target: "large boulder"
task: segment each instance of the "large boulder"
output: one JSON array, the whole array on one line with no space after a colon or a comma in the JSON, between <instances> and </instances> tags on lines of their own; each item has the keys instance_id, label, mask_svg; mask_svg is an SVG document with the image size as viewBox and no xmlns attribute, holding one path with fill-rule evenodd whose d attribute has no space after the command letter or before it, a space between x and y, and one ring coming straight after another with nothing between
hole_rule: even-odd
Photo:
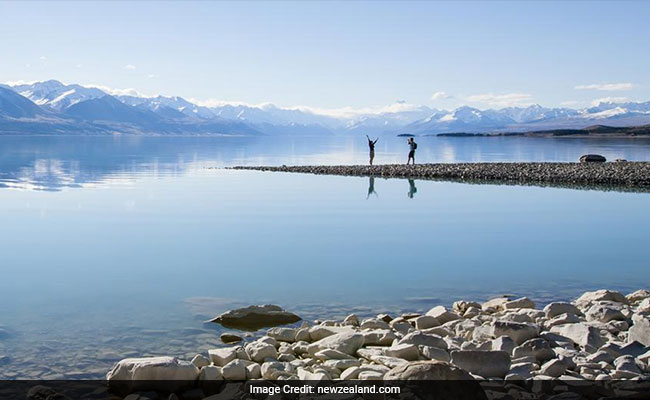
<instances>
[{"instance_id":1,"label":"large boulder","mask_svg":"<svg viewBox=\"0 0 650 400\"><path fill-rule=\"evenodd\" d=\"M465 350L459 351L452 351L450 355L452 364L456 365L464 370L476 375L486 378L504 378L508 372L510 368L511 359L509 354L503 351Z\"/></svg>"},{"instance_id":2,"label":"large boulder","mask_svg":"<svg viewBox=\"0 0 650 400\"><path fill-rule=\"evenodd\" d=\"M497 321L499 320L493 322L491 328L492 336L496 338L500 336L505 336L510 337L518 346L527 340L528 340L538 336L539 332L539 326L529 323L521 323L505 321Z\"/></svg>"},{"instance_id":3,"label":"large boulder","mask_svg":"<svg viewBox=\"0 0 650 400\"><path fill-rule=\"evenodd\" d=\"M615 320L623 321L626 320L626 316L622 312L621 304L607 301L598 301L593 304L586 310L585 314L587 321L596 321L606 323Z\"/></svg>"},{"instance_id":4,"label":"large boulder","mask_svg":"<svg viewBox=\"0 0 650 400\"><path fill-rule=\"evenodd\" d=\"M541 338L534 338L525 342L521 345L514 348L512 355L515 358L519 358L529 356L535 357L539 364L540 364L554 357L555 355L548 342Z\"/></svg>"},{"instance_id":5,"label":"large boulder","mask_svg":"<svg viewBox=\"0 0 650 400\"><path fill-rule=\"evenodd\" d=\"M633 326L629 329L628 342L637 341L646 346L650 346L650 319L646 316L635 314L632 318Z\"/></svg>"},{"instance_id":6,"label":"large boulder","mask_svg":"<svg viewBox=\"0 0 650 400\"><path fill-rule=\"evenodd\" d=\"M399 340L399 344L412 344L418 346L429 346L446 350L448 347L448 345L443 338L437 335L433 334L427 334L417 331L408 334Z\"/></svg>"},{"instance_id":7,"label":"large boulder","mask_svg":"<svg viewBox=\"0 0 650 400\"><path fill-rule=\"evenodd\" d=\"M310 327L308 331L309 335L311 341L317 341L329 336L335 335L335 334L343 332L352 332L355 330L350 326L346 326L340 327L336 326L332 326L316 325L317 326Z\"/></svg>"},{"instance_id":8,"label":"large boulder","mask_svg":"<svg viewBox=\"0 0 650 400\"><path fill-rule=\"evenodd\" d=\"M295 314L284 310L280 307L276 305L256 305L228 311L212 319L211 322L219 323L225 327L230 328L253 331L261 328L289 324L297 322L302 319Z\"/></svg>"},{"instance_id":9,"label":"large boulder","mask_svg":"<svg viewBox=\"0 0 650 400\"><path fill-rule=\"evenodd\" d=\"M503 304L503 308L507 310L508 309L534 309L535 307L535 303L531 300L526 297L522 297L514 300L509 301Z\"/></svg>"},{"instance_id":10,"label":"large boulder","mask_svg":"<svg viewBox=\"0 0 650 400\"><path fill-rule=\"evenodd\" d=\"M444 324L450 321L456 320L461 318L461 316L453 312L448 311L444 306L436 306L428 311L425 315L435 318L440 324Z\"/></svg>"},{"instance_id":11,"label":"large boulder","mask_svg":"<svg viewBox=\"0 0 650 400\"><path fill-rule=\"evenodd\" d=\"M277 350L274 345L260 341L250 343L246 345L245 350L250 359L253 361L260 363L268 359L276 359L278 356Z\"/></svg>"},{"instance_id":12,"label":"large boulder","mask_svg":"<svg viewBox=\"0 0 650 400\"><path fill-rule=\"evenodd\" d=\"M602 162L606 162L606 158L604 156L596 154L585 154L587 155L582 155L579 160L581 163Z\"/></svg>"},{"instance_id":13,"label":"large boulder","mask_svg":"<svg viewBox=\"0 0 650 400\"><path fill-rule=\"evenodd\" d=\"M124 393L129 393L135 391L157 390L173 392L192 386L199 376L199 369L192 362L181 361L173 357L147 357L145 358L129 358L119 361L106 376L108 383L118 391Z\"/></svg>"},{"instance_id":14,"label":"large boulder","mask_svg":"<svg viewBox=\"0 0 650 400\"><path fill-rule=\"evenodd\" d=\"M330 349L336 350L349 355L354 355L359 348L364 345L364 337L362 334L352 331L346 331L329 336L315 342L308 346L308 351L310 354L314 354L321 350Z\"/></svg>"}]
</instances>

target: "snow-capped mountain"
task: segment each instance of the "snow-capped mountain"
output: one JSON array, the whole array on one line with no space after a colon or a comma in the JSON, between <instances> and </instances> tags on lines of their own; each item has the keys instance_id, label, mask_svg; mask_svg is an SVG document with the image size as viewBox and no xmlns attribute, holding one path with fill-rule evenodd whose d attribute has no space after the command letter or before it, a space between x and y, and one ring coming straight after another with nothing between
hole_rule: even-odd
<instances>
[{"instance_id":1,"label":"snow-capped mountain","mask_svg":"<svg viewBox=\"0 0 650 400\"><path fill-rule=\"evenodd\" d=\"M224 103L212 106L199 105L178 96L164 96L150 97L127 95L113 96L98 88L50 80L42 82L0 85L0 118L13 120L35 118L55 121L57 133L83 126L84 130L107 132L198 134L220 133L237 134L299 135L352 134L430 134L464 132L468 133L522 131L567 128L582 128L593 125L625 126L650 124L650 102L626 102L622 103L604 102L584 109L548 108L538 105L482 110L466 106L451 110L440 110L398 102L382 108L359 110L346 109L324 112L303 107L282 108L272 104L252 105ZM51 131L40 124L39 130ZM29 131L24 127L17 131Z\"/></svg>"},{"instance_id":2,"label":"snow-capped mountain","mask_svg":"<svg viewBox=\"0 0 650 400\"><path fill-rule=\"evenodd\" d=\"M17 85L12 87L14 91L29 99L36 104L44 107L59 111L64 110L77 103L88 100L104 97L107 93L99 89L95 88L81 86L76 84L66 85L56 80L48 80L48 81Z\"/></svg>"}]
</instances>

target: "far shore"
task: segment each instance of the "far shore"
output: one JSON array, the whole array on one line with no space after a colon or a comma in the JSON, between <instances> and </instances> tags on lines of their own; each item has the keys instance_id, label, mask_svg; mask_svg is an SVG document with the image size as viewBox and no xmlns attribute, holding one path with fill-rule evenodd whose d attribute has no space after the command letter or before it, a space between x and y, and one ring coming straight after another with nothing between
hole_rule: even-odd
<instances>
[{"instance_id":1,"label":"far shore","mask_svg":"<svg viewBox=\"0 0 650 400\"><path fill-rule=\"evenodd\" d=\"M230 168L237 170L248 170L354 176L365 176L453 181L472 183L488 183L567 187L581 189L632 191L650 192L650 162L611 162L601 163L515 162L499 163L447 163L406 165L400 164L377 165L373 166L359 165L317 166L239 166Z\"/></svg>"}]
</instances>

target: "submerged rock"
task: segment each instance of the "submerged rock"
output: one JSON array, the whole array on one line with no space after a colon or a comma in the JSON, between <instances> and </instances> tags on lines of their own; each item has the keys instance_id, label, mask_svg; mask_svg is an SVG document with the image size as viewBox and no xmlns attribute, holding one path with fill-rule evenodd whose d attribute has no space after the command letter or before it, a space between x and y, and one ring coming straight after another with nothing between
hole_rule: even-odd
<instances>
[{"instance_id":1,"label":"submerged rock","mask_svg":"<svg viewBox=\"0 0 650 400\"><path fill-rule=\"evenodd\" d=\"M280 307L276 305L257 305L228 311L212 319L211 322L219 323L225 327L237 329L254 331L266 327L270 327L298 322L302 319L295 314L284 310Z\"/></svg>"}]
</instances>

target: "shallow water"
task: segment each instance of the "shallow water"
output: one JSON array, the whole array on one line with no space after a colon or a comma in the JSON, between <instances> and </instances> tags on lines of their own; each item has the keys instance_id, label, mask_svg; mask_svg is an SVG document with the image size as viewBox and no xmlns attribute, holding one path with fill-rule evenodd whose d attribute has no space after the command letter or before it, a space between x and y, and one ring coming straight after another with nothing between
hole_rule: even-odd
<instances>
[{"instance_id":1,"label":"shallow water","mask_svg":"<svg viewBox=\"0 0 650 400\"><path fill-rule=\"evenodd\" d=\"M0 336L0 353L10 356L0 366L0 378L70 378L102 376L115 360L130 355L168 354L186 357L218 345L219 326L203 325L204 320L227 309L252 303L275 302L309 319L339 317L353 311L360 315L418 310L464 298L482 300L500 293L526 294L540 304L557 299L569 299L586 290L603 287L626 291L649 286L647 238L650 233L648 194L572 190L568 189L306 175L213 169L228 165L365 163L366 143L348 138L178 138L0 137L0 324L8 333ZM650 160L650 140L613 140L497 138L419 138L418 157L419 162L490 161L572 161L584 153L601 153L611 159ZM375 162L400 162L406 147L402 138L380 138Z\"/></svg>"}]
</instances>

